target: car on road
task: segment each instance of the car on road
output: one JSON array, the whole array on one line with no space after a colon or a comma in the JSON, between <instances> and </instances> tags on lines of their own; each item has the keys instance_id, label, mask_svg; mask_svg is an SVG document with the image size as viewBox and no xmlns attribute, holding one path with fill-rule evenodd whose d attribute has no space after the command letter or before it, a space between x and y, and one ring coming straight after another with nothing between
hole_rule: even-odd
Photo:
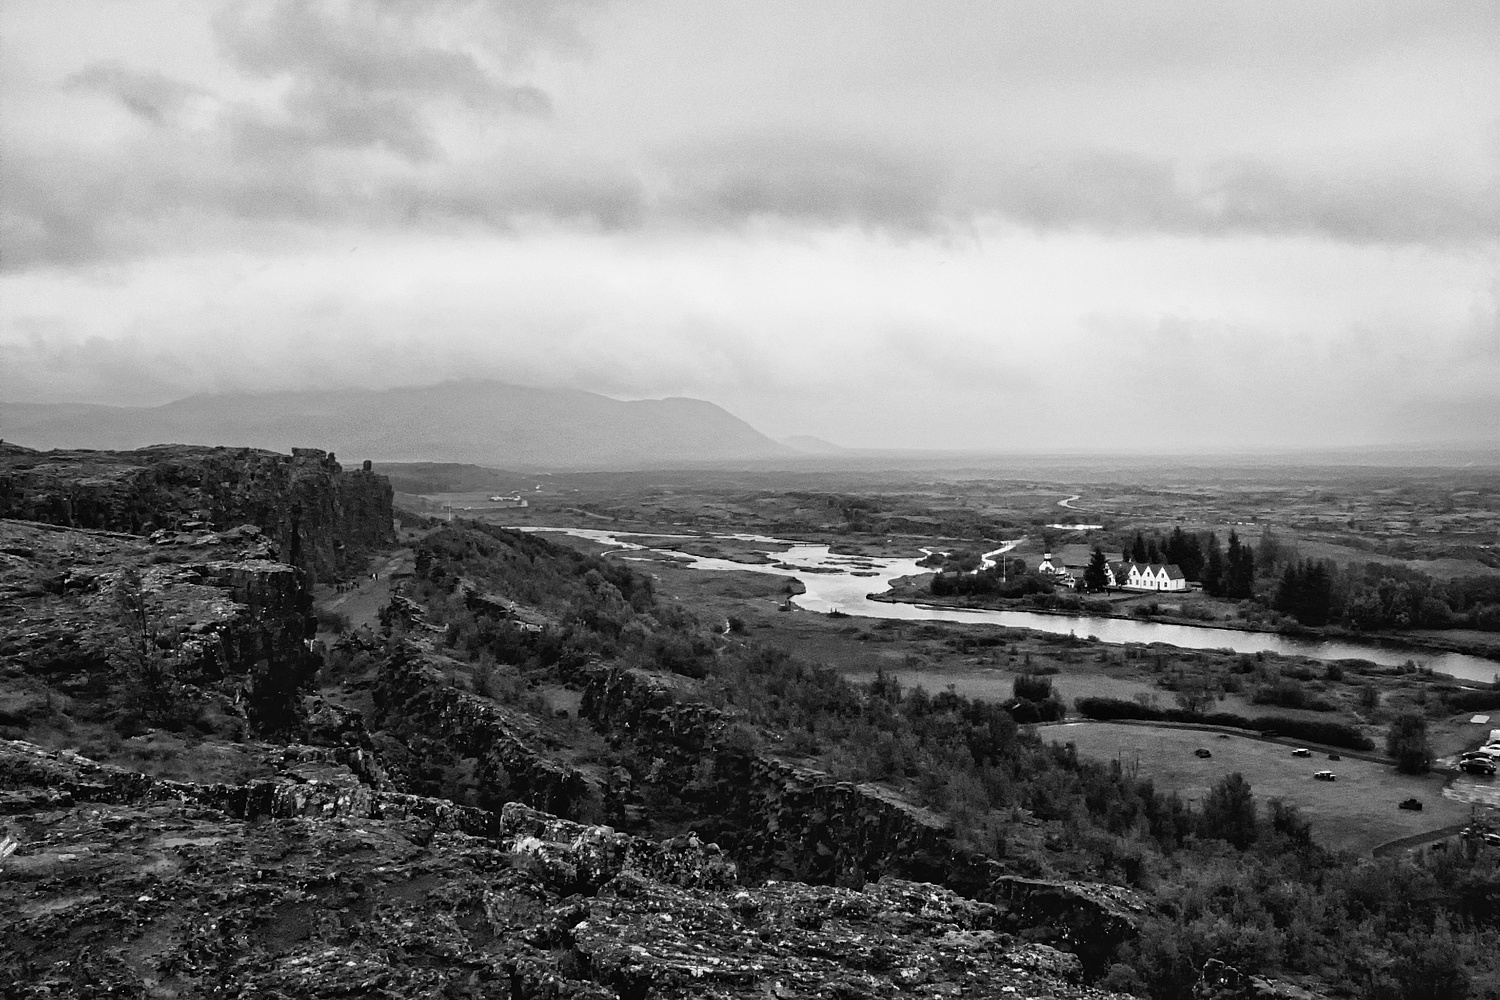
<instances>
[{"instance_id":1,"label":"car on road","mask_svg":"<svg viewBox=\"0 0 1500 1000\"><path fill-rule=\"evenodd\" d=\"M1470 774L1487 775L1494 775L1497 770L1495 762L1483 757L1469 757L1461 760L1459 764L1460 769Z\"/></svg>"},{"instance_id":2,"label":"car on road","mask_svg":"<svg viewBox=\"0 0 1500 1000\"><path fill-rule=\"evenodd\" d=\"M1292 751L1292 756L1303 757L1312 757L1312 751L1305 748L1297 748Z\"/></svg>"},{"instance_id":3,"label":"car on road","mask_svg":"<svg viewBox=\"0 0 1500 1000\"><path fill-rule=\"evenodd\" d=\"M1405 800L1399 803L1398 808L1405 810L1421 811L1423 808L1423 804L1420 800L1413 797Z\"/></svg>"},{"instance_id":4,"label":"car on road","mask_svg":"<svg viewBox=\"0 0 1500 1000\"><path fill-rule=\"evenodd\" d=\"M1325 781L1335 781L1337 777L1334 772L1327 770L1315 772L1314 779Z\"/></svg>"},{"instance_id":5,"label":"car on road","mask_svg":"<svg viewBox=\"0 0 1500 1000\"><path fill-rule=\"evenodd\" d=\"M1341 755L1337 753L1328 753L1328 759L1332 761L1337 761L1341 760Z\"/></svg>"},{"instance_id":6,"label":"car on road","mask_svg":"<svg viewBox=\"0 0 1500 1000\"><path fill-rule=\"evenodd\" d=\"M1212 753L1205 748L1199 748L1195 751L1195 755L1199 758L1207 759L1212 757Z\"/></svg>"}]
</instances>

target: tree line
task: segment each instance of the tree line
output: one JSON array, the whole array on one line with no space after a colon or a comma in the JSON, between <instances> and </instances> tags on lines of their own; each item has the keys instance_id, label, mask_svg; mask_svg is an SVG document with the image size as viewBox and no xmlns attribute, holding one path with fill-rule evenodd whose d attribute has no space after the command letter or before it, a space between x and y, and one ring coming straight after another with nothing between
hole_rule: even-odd
<instances>
[{"instance_id":1,"label":"tree line","mask_svg":"<svg viewBox=\"0 0 1500 1000\"><path fill-rule=\"evenodd\" d=\"M1359 631L1412 628L1444 629L1461 627L1500 632L1500 577L1465 577L1444 582L1405 566L1375 563L1339 566L1331 562L1307 559L1289 562L1284 568L1271 599L1271 607L1310 627L1337 623Z\"/></svg>"},{"instance_id":2,"label":"tree line","mask_svg":"<svg viewBox=\"0 0 1500 1000\"><path fill-rule=\"evenodd\" d=\"M1188 581L1198 582L1210 596L1240 599L1254 597L1256 578L1256 557L1252 547L1242 542L1234 530L1229 533L1227 550L1221 544L1215 532L1189 533L1176 526L1169 536L1137 534L1132 544L1122 552L1122 560L1150 564L1163 563L1176 565ZM1106 590L1108 558L1101 547L1095 546L1082 582L1083 589L1096 592Z\"/></svg>"}]
</instances>

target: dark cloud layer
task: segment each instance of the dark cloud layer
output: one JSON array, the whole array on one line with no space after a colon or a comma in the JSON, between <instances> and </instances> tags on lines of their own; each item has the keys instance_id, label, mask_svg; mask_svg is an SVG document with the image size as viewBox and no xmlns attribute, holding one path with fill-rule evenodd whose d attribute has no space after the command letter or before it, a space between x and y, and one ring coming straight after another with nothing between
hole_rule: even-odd
<instances>
[{"instance_id":1,"label":"dark cloud layer","mask_svg":"<svg viewBox=\"0 0 1500 1000\"><path fill-rule=\"evenodd\" d=\"M529 218L610 231L664 228L718 232L766 221L813 229L845 226L901 234L949 234L994 220L1046 232L1298 237L1358 244L1467 246L1500 239L1500 165L1483 176L1344 159L1309 166L1273 156L1114 149L1083 134L996 151L983 144L935 144L923 125L892 116L885 129L835 117L812 129L726 106L723 117L677 138L631 143L574 133L537 75L538 59L585 57L594 4L585 0L392 0L380 3L279 0L273 3L232 2L212 18L212 30L230 64L263 90L229 97L156 69L105 59L63 78L64 90L103 94L127 110L144 131L110 151L91 145L5 150L0 266L11 270L165 251L181 244L257 239L257 225L478 228L507 232ZM1040 5L1020 5L1010 46L1043 44L1075 73L1055 84L1100 86L1089 74L1202 70L1212 55L1264 73L1269 50L1284 53L1287 74L1306 73L1314 48L1335 45L1339 23L1349 23L1347 60L1368 60L1408 35L1428 45L1475 30L1475 15L1461 6L1390 5L1378 19L1359 19L1346 7L1302 14L1301 29L1246 11L1208 15L1169 4L1144 4L1126 31L1108 32L1116 20ZM920 29L914 20L911 50L925 56ZM1047 83L1044 61L1026 70ZM633 110L671 116L672 107ZM941 81L944 66L921 67Z\"/></svg>"},{"instance_id":2,"label":"dark cloud layer","mask_svg":"<svg viewBox=\"0 0 1500 1000\"><path fill-rule=\"evenodd\" d=\"M300 113L284 119L233 111L225 124L237 167L219 170L216 151L191 144L179 159L163 156L109 162L26 162L7 167L1 260L10 271L40 264L78 264L103 254L169 249L177 234L152 230L164 211L257 224L479 227L502 233L531 218L608 230L688 226L713 232L765 220L820 227L848 225L897 234L961 233L987 218L1045 231L1228 237L1241 236L1308 237L1355 244L1472 246L1500 238L1500 193L1404 179L1295 175L1260 162L1224 162L1187 172L1171 161L1103 155L1038 164L1004 163L966 176L927 157L862 143L803 142L745 143L672 157L644 169L519 157L489 166L444 166L417 177L377 170L363 176L308 159L316 153L374 147L413 161L440 160L440 153L419 120L399 101L338 104L322 96L287 99ZM305 164L305 172L284 170L288 164Z\"/></svg>"},{"instance_id":3,"label":"dark cloud layer","mask_svg":"<svg viewBox=\"0 0 1500 1000\"><path fill-rule=\"evenodd\" d=\"M326 147L337 149L379 148L413 161L433 160L440 152L431 124L433 102L454 101L484 114L550 115L551 98L537 86L504 79L504 66L486 67L465 41L429 39L453 5L354 5L283 1L273 5L236 3L214 17L215 34L236 66L254 76L291 79L292 86L276 110L239 108L225 119L237 150L245 155L274 157Z\"/></svg>"}]
</instances>

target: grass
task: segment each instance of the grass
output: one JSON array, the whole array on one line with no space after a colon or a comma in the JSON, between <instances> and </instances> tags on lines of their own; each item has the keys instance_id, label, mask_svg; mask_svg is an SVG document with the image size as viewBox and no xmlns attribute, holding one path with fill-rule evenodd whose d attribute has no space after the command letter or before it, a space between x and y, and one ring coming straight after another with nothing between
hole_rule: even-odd
<instances>
[{"instance_id":1,"label":"grass","mask_svg":"<svg viewBox=\"0 0 1500 1000\"><path fill-rule=\"evenodd\" d=\"M1333 763L1321 755L1297 759L1285 745L1238 737L1222 738L1211 732L1109 723L1065 723L1041 728L1042 737L1061 743L1074 742L1080 755L1108 760L1118 757L1128 769L1138 763L1140 776L1152 778L1160 791L1174 790L1197 806L1211 786L1230 773L1239 772L1250 783L1263 810L1268 799L1278 797L1297 806L1312 823L1314 838L1326 847L1367 853L1379 843L1469 820L1469 805L1442 796L1444 775L1411 776L1399 774L1389 766L1348 758ZM1425 804L1422 812L1398 810L1398 803L1409 797L1416 797ZM1339 775L1336 782L1317 781L1312 774L1327 768ZM1214 757L1204 760L1193 755L1199 746L1210 750Z\"/></svg>"}]
</instances>

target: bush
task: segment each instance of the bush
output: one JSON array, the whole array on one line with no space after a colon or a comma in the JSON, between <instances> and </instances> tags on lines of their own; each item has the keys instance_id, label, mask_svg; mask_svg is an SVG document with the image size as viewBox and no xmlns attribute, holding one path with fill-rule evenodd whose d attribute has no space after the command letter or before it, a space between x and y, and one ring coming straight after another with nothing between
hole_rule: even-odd
<instances>
[{"instance_id":1,"label":"bush","mask_svg":"<svg viewBox=\"0 0 1500 1000\"><path fill-rule=\"evenodd\" d=\"M1426 773L1431 767L1431 753L1427 737L1427 726L1425 717L1415 712L1402 712L1392 719L1387 736L1387 753L1395 759L1398 770L1407 773Z\"/></svg>"},{"instance_id":2,"label":"bush","mask_svg":"<svg viewBox=\"0 0 1500 1000\"><path fill-rule=\"evenodd\" d=\"M1027 672L1016 676L1013 683L1013 693L1016 698L1035 702L1044 701L1052 695L1052 682L1050 677L1035 673Z\"/></svg>"},{"instance_id":3,"label":"bush","mask_svg":"<svg viewBox=\"0 0 1500 1000\"><path fill-rule=\"evenodd\" d=\"M1158 707L1119 699L1094 697L1078 699L1075 704L1078 712L1088 718L1101 720L1126 719L1147 721L1192 722L1297 738L1326 745L1358 750L1374 750L1374 743L1355 727L1340 722L1300 719L1275 716L1248 718L1230 713L1216 713L1198 716L1182 709Z\"/></svg>"},{"instance_id":4,"label":"bush","mask_svg":"<svg viewBox=\"0 0 1500 1000\"><path fill-rule=\"evenodd\" d=\"M1333 711L1337 707L1325 699L1319 698L1307 691L1298 680L1288 677L1283 677L1277 681L1256 687L1251 700L1257 704L1273 704L1279 707L1317 711Z\"/></svg>"},{"instance_id":5,"label":"bush","mask_svg":"<svg viewBox=\"0 0 1500 1000\"><path fill-rule=\"evenodd\" d=\"M1453 712L1468 712L1500 709L1500 690L1464 690L1446 693L1444 697Z\"/></svg>"}]
</instances>

